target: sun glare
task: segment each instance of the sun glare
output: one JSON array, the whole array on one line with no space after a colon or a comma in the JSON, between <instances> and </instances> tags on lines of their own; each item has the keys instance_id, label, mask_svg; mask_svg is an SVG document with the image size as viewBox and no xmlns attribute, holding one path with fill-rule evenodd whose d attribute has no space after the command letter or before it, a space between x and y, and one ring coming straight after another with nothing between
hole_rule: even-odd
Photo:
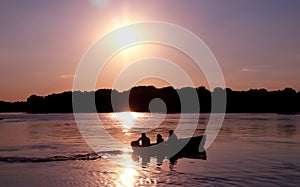
<instances>
[{"instance_id":1,"label":"sun glare","mask_svg":"<svg viewBox=\"0 0 300 187\"><path fill-rule=\"evenodd\" d=\"M128 28L124 26L132 24L131 22L126 19L119 21L118 19L114 19L113 22L113 29L122 29L120 30L119 30L117 35L113 42L117 45L122 46L122 47L134 42L135 41L138 39L140 33L138 33L135 31L129 28Z\"/></svg>"},{"instance_id":2,"label":"sun glare","mask_svg":"<svg viewBox=\"0 0 300 187\"><path fill-rule=\"evenodd\" d=\"M115 180L115 185L118 186L129 187L134 186L138 183L137 179L139 175L138 171L135 168L136 163L132 159L132 155L130 154L124 154L118 159L120 159L119 161L123 166L124 167L120 170L118 170L118 178L119 179Z\"/></svg>"},{"instance_id":3,"label":"sun glare","mask_svg":"<svg viewBox=\"0 0 300 187\"><path fill-rule=\"evenodd\" d=\"M118 45L123 47L129 44L133 43L137 40L138 36L138 35L139 34L134 31L128 28L126 28L122 29L122 32L118 33L118 34L115 39L114 42Z\"/></svg>"},{"instance_id":4,"label":"sun glare","mask_svg":"<svg viewBox=\"0 0 300 187\"><path fill-rule=\"evenodd\" d=\"M113 18L113 25L114 29L116 29L130 24L128 20L127 19L122 21L119 20L115 18L114 20Z\"/></svg>"},{"instance_id":5,"label":"sun glare","mask_svg":"<svg viewBox=\"0 0 300 187\"><path fill-rule=\"evenodd\" d=\"M113 117L122 123L123 126L127 129L128 129L132 128L138 118L143 117L143 114L134 112L122 112L118 113L113 113Z\"/></svg>"},{"instance_id":6,"label":"sun glare","mask_svg":"<svg viewBox=\"0 0 300 187\"><path fill-rule=\"evenodd\" d=\"M128 168L124 168L124 170L119 176L121 183L122 186L130 187L135 185L136 181L136 176L137 178L138 174L136 170L130 167L126 167Z\"/></svg>"}]
</instances>

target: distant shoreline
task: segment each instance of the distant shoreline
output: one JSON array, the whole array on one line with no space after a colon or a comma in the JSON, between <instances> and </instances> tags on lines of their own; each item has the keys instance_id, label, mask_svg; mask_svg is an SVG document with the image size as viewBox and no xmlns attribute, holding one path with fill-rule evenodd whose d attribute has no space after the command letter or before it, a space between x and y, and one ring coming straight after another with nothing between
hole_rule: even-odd
<instances>
[{"instance_id":1,"label":"distant shoreline","mask_svg":"<svg viewBox=\"0 0 300 187\"><path fill-rule=\"evenodd\" d=\"M223 113L213 113L207 112L209 113L166 113L167 114L226 114L224 115L229 114L269 114L286 115L300 115L300 112L294 113L278 113L270 112L252 113L241 113L243 112L237 113L236 112L234 113L227 112ZM37 115L42 114L46 115L59 114L74 114L73 112L57 113L58 112L48 113L36 113L18 112L0 112L0 115L5 115L5 114L9 115L14 114L22 114ZM78 114L108 114L119 113L134 112L132 111L122 111L120 112L99 112L95 113L89 112L82 112ZM138 113L146 113L165 114L165 113L151 112L135 112ZM0 118L0 120L4 120L7 118Z\"/></svg>"},{"instance_id":2,"label":"distant shoreline","mask_svg":"<svg viewBox=\"0 0 300 187\"><path fill-rule=\"evenodd\" d=\"M44 96L31 95L26 102L10 102L0 101L0 113L11 112L42 113L73 113L72 96L74 94L83 101L87 98L95 98L95 102L96 110L92 110L88 105L75 112L77 113L106 113L127 111L138 112L149 112L149 104L153 99L158 98L162 100L166 106L165 109L157 107L150 111L152 112L163 113L211 113L211 99L213 95L220 94L226 94L226 113L267 113L290 114L295 114L300 113L300 93L291 88L286 88L282 90L274 91L268 91L265 89L251 89L247 91L234 91L229 88L222 89L217 87L213 92L208 90L204 87L192 88L188 87L179 89L175 89L172 87L156 88L153 86L139 86L127 91L121 92L109 89L102 89L92 92L83 92L79 91L73 92L66 92ZM189 95L196 90L199 101L200 109L190 108L186 107L183 111L181 107L180 99L178 93ZM111 98L112 93L114 96L114 108L112 107ZM224 113L222 109L213 111L213 113Z\"/></svg>"}]
</instances>

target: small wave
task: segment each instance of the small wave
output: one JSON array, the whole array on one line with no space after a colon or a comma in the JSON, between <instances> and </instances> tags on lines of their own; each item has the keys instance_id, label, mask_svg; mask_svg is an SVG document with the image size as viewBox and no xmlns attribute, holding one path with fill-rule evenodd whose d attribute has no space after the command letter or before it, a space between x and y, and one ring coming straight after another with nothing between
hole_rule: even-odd
<instances>
[{"instance_id":1,"label":"small wave","mask_svg":"<svg viewBox=\"0 0 300 187\"><path fill-rule=\"evenodd\" d=\"M0 148L0 152L6 152L4 151L10 152L15 151L19 151L19 149L15 148Z\"/></svg>"},{"instance_id":2,"label":"small wave","mask_svg":"<svg viewBox=\"0 0 300 187\"><path fill-rule=\"evenodd\" d=\"M124 153L123 151L118 150L114 150L112 151L103 151L97 152L97 154L102 155L116 155Z\"/></svg>"},{"instance_id":3,"label":"small wave","mask_svg":"<svg viewBox=\"0 0 300 187\"><path fill-rule=\"evenodd\" d=\"M31 149L56 149L58 148L53 146L47 145L33 145L28 147Z\"/></svg>"},{"instance_id":4,"label":"small wave","mask_svg":"<svg viewBox=\"0 0 300 187\"><path fill-rule=\"evenodd\" d=\"M25 145L23 146L18 146L2 147L0 148L0 152L5 151L9 152L16 151L28 150L39 149L39 150L44 149L58 149L58 147L47 145Z\"/></svg>"},{"instance_id":5,"label":"small wave","mask_svg":"<svg viewBox=\"0 0 300 187\"><path fill-rule=\"evenodd\" d=\"M262 118L248 117L250 118L246 117L237 118L240 120L255 121L266 121L271 119L268 118Z\"/></svg>"},{"instance_id":6,"label":"small wave","mask_svg":"<svg viewBox=\"0 0 300 187\"><path fill-rule=\"evenodd\" d=\"M102 157L98 154L96 153L87 153L89 154L85 154L66 156L56 156L43 158L39 157L0 157L0 162L17 163L30 163L43 162L60 161L79 160L96 160L101 158Z\"/></svg>"}]
</instances>

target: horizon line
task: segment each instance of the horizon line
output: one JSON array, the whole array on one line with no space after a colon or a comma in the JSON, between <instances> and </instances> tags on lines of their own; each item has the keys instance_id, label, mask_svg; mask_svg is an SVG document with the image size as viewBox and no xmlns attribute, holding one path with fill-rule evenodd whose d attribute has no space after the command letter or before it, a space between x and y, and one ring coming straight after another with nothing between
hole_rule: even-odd
<instances>
[{"instance_id":1,"label":"horizon line","mask_svg":"<svg viewBox=\"0 0 300 187\"><path fill-rule=\"evenodd\" d=\"M35 95L43 97L50 96L48 95L60 94L68 92L95 92L99 90L114 90L120 93L127 92L134 88L143 87L153 87L156 89L162 89L166 88L171 87L176 90L178 90L186 88L193 88L195 89L203 87L211 92L212 92L217 88L221 88L222 90L229 89L232 91L242 92L244 91L244 92L252 90L263 90L263 89L269 92L278 91L282 91L286 89L293 89L297 94L298 92L299 94L300 90L296 90L295 88L291 87L287 87L280 89L269 90L266 88L250 88L246 90L239 90L235 90L229 87L222 88L220 87L216 87L211 90L206 88L205 86L192 87L190 86L185 86L177 88L176 88L172 86L157 87L153 85L138 85L140 86L135 86L129 89L121 91L116 89L108 88L98 88L95 90L88 90L90 91L84 90L69 90L54 92L53 93L41 94L33 93L29 95L26 99L26 100L5 101L5 100L0 99L0 102L16 103L17 102L27 102L27 100L30 96Z\"/></svg>"}]
</instances>

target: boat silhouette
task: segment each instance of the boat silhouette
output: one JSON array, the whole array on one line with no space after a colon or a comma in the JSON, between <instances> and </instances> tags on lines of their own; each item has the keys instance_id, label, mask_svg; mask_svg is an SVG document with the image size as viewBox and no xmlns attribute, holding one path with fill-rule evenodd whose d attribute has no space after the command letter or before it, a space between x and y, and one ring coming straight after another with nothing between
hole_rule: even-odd
<instances>
[{"instance_id":1,"label":"boat silhouette","mask_svg":"<svg viewBox=\"0 0 300 187\"><path fill-rule=\"evenodd\" d=\"M174 141L167 141L157 144L152 144L149 146L141 146L138 141L132 141L131 144L132 149L134 153L134 154L139 155L142 157L156 157L162 159L166 157L171 160L182 158L201 159L206 160L207 156L204 147L206 139L206 135L201 135L203 136L199 136L187 138L181 138Z\"/></svg>"}]
</instances>

